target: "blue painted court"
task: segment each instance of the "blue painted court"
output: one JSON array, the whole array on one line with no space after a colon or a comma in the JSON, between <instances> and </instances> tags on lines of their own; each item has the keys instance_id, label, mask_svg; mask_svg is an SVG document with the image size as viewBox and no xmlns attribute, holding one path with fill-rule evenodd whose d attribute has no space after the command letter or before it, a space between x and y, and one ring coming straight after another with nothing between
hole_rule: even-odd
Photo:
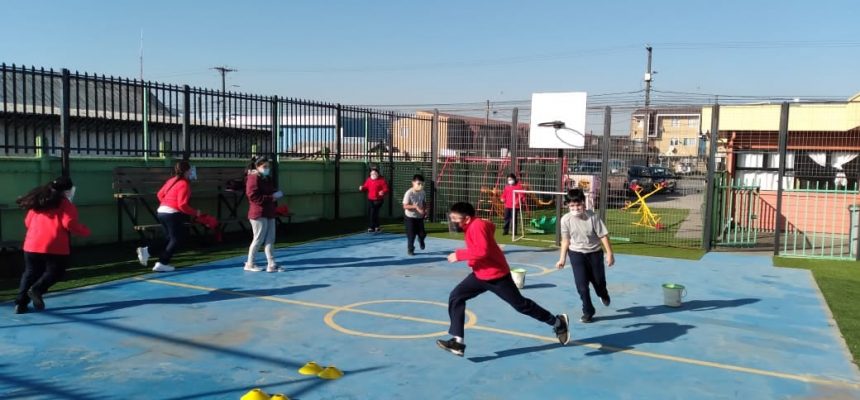
<instances>
[{"instance_id":1,"label":"blue painted court","mask_svg":"<svg viewBox=\"0 0 860 400\"><path fill-rule=\"evenodd\" d=\"M768 257L711 253L699 262L620 255L607 274L613 302L610 308L599 306L595 324L572 323L572 344L561 348L550 328L517 313L489 292L469 303L466 358L458 358L436 348L435 339L446 337L448 292L469 272L464 263L448 264L444 257L463 241L428 238L428 250L407 258L403 236L362 234L279 250L277 260L288 272L273 274L244 272L239 258L49 295L45 312L13 315L9 303L0 324L0 398L103 399L236 399L254 387L300 399L568 399L572 398L687 399L716 398L860 398L860 377L809 271L773 268ZM570 269L552 270L558 252L508 245L505 250L511 265L528 269L525 293L552 312L565 312L578 321L579 303ZM346 375L332 382L296 373L307 361L338 366ZM689 291L682 309L663 307L661 283L674 282L686 285Z\"/></svg>"}]
</instances>

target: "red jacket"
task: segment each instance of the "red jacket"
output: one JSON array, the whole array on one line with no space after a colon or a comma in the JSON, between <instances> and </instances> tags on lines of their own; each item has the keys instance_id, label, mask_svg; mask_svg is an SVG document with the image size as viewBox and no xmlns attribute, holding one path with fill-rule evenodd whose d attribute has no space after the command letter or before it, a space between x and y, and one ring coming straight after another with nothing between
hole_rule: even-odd
<instances>
[{"instance_id":1,"label":"red jacket","mask_svg":"<svg viewBox=\"0 0 860 400\"><path fill-rule=\"evenodd\" d=\"M503 192L502 199L504 203L505 208L514 208L518 207L524 197L524 193L517 193L516 202L514 198L514 190L523 190L523 186L519 182L513 185L506 185Z\"/></svg>"},{"instance_id":2,"label":"red jacket","mask_svg":"<svg viewBox=\"0 0 860 400\"><path fill-rule=\"evenodd\" d=\"M276 217L276 202L273 195L276 191L273 180L274 179L261 177L258 173L252 172L247 176L246 183L246 195L249 203L248 218L253 219L265 218L272 219Z\"/></svg>"},{"instance_id":3,"label":"red jacket","mask_svg":"<svg viewBox=\"0 0 860 400\"><path fill-rule=\"evenodd\" d=\"M180 177L174 177L167 180L157 194L157 197L161 205L167 206L189 215L196 216L199 211L189 206L191 192L188 180Z\"/></svg>"},{"instance_id":4,"label":"red jacket","mask_svg":"<svg viewBox=\"0 0 860 400\"><path fill-rule=\"evenodd\" d=\"M380 177L375 180L367 178L363 185L362 191L368 192L367 196L369 200L373 201L376 200L382 200L387 193L389 192L389 188L384 178ZM378 194L382 191L382 195Z\"/></svg>"},{"instance_id":5,"label":"red jacket","mask_svg":"<svg viewBox=\"0 0 860 400\"><path fill-rule=\"evenodd\" d=\"M63 197L58 208L40 211L29 210L26 215L24 223L27 229L23 247L24 252L60 255L70 255L70 243L69 233L85 237L90 235L90 229L78 222L78 213L76 207L67 199Z\"/></svg>"},{"instance_id":6,"label":"red jacket","mask_svg":"<svg viewBox=\"0 0 860 400\"><path fill-rule=\"evenodd\" d=\"M486 281L500 278L510 273L510 268L501 249L494 239L495 226L491 222L475 217L464 227L466 248L456 250L455 253L458 261L468 261L468 265L473 269L475 275L478 279Z\"/></svg>"}]
</instances>

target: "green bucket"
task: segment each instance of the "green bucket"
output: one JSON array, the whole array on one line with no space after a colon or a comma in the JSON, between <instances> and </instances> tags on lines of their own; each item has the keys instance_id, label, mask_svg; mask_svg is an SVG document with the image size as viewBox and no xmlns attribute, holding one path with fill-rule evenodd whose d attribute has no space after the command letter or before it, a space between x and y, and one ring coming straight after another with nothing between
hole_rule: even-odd
<instances>
[{"instance_id":1,"label":"green bucket","mask_svg":"<svg viewBox=\"0 0 860 400\"><path fill-rule=\"evenodd\" d=\"M521 268L511 269L511 274L515 284L521 290L524 286L525 278L527 270Z\"/></svg>"},{"instance_id":2,"label":"green bucket","mask_svg":"<svg viewBox=\"0 0 860 400\"><path fill-rule=\"evenodd\" d=\"M682 298L686 297L686 290L685 286L679 284L671 283L665 283L662 285L664 297L664 305L671 307L681 307L682 303Z\"/></svg>"}]
</instances>

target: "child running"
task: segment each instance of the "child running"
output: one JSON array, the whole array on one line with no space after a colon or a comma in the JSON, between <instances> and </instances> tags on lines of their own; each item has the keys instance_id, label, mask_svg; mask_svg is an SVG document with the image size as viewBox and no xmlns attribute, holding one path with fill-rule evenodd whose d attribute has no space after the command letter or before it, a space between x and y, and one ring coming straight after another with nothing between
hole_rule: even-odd
<instances>
[{"instance_id":1,"label":"child running","mask_svg":"<svg viewBox=\"0 0 860 400\"><path fill-rule=\"evenodd\" d=\"M567 256L570 258L576 287L582 302L582 314L580 321L584 323L592 323L595 310L591 300L589 284L593 285L596 293L601 299L604 306L609 306L611 301L606 284L604 260L609 267L613 266L615 261L606 226L600 218L592 210L586 210L586 201L584 192L580 189L570 189L566 197L569 212L561 218L561 243L560 258L557 264L558 269L564 268Z\"/></svg>"},{"instance_id":2,"label":"child running","mask_svg":"<svg viewBox=\"0 0 860 400\"><path fill-rule=\"evenodd\" d=\"M176 163L174 170L174 176L168 179L156 194L160 204L157 210L157 218L164 230L167 240L167 245L152 270L156 272L169 272L176 269L169 264L173 255L184 240L187 233L186 223L190 216L201 217L202 211L192 208L189 204L191 193L190 181L196 179L196 169L192 167L188 160L183 160ZM138 258L142 265L146 265L149 257L148 247L139 247L138 252Z\"/></svg>"},{"instance_id":3,"label":"child running","mask_svg":"<svg viewBox=\"0 0 860 400\"><path fill-rule=\"evenodd\" d=\"M487 291L491 291L519 312L551 326L560 343L565 346L569 341L568 318L566 314L554 315L531 300L522 296L515 284L511 275L509 266L502 251L494 239L495 226L490 222L476 217L474 208L470 203L461 202L453 204L450 210L450 220L465 232L466 249L459 249L448 256L448 262L467 261L473 271L451 291L449 298L449 315L451 323L449 332L453 337L447 340L437 340L437 346L462 358L465 352L464 331L466 302Z\"/></svg>"},{"instance_id":4,"label":"child running","mask_svg":"<svg viewBox=\"0 0 860 400\"><path fill-rule=\"evenodd\" d=\"M275 215L276 201L283 196L283 193L275 188L275 183L270 175L271 165L268 159L260 158L252 161L253 167L249 172L246 181L246 194L249 204L248 217L252 228L253 238L249 250L247 261L244 266L244 271L257 272L264 270L254 264L255 256L262 244L267 260L266 272L280 272L284 270L277 266L274 258L273 247L276 236L276 226Z\"/></svg>"},{"instance_id":5,"label":"child running","mask_svg":"<svg viewBox=\"0 0 860 400\"><path fill-rule=\"evenodd\" d=\"M31 299L36 310L42 310L46 307L42 296L56 283L62 279L69 264L70 246L70 234L85 237L90 235L90 229L78 222L78 212L72 201L75 194L75 188L69 177L59 177L50 183L36 188L17 200L17 204L27 211L24 222L27 229L23 246L25 265L25 270L21 278L18 294L15 301L15 314L26 313Z\"/></svg>"},{"instance_id":6,"label":"child running","mask_svg":"<svg viewBox=\"0 0 860 400\"><path fill-rule=\"evenodd\" d=\"M504 218L503 235L509 235L513 209L519 207L524 195L523 193L518 193L514 197L514 191L523 190L523 186L520 184L516 175L512 173L508 175L507 184L503 192L502 199L505 209Z\"/></svg>"},{"instance_id":7,"label":"child running","mask_svg":"<svg viewBox=\"0 0 860 400\"><path fill-rule=\"evenodd\" d=\"M424 225L424 219L426 215L426 204L424 186L424 177L420 174L415 174L412 180L412 187L406 191L402 202L405 215L404 219L407 236L407 245L408 255L413 256L415 248L414 243L417 236L419 244L421 250L425 250L425 243L426 233Z\"/></svg>"},{"instance_id":8,"label":"child running","mask_svg":"<svg viewBox=\"0 0 860 400\"><path fill-rule=\"evenodd\" d=\"M367 232L381 232L381 228L379 224L379 211L383 205L384 197L389 191L388 185L376 167L371 167L369 176L365 181L363 185L359 186L359 191L366 191L367 195L369 212L369 224Z\"/></svg>"}]
</instances>

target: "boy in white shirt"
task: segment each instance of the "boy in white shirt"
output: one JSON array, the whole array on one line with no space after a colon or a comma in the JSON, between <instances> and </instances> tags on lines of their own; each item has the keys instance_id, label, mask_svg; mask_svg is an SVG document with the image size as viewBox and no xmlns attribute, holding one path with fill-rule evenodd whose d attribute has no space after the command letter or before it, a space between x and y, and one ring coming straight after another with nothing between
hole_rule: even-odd
<instances>
[{"instance_id":1,"label":"boy in white shirt","mask_svg":"<svg viewBox=\"0 0 860 400\"><path fill-rule=\"evenodd\" d=\"M608 235L609 233L603 221L592 210L586 210L586 201L584 193L581 189L570 189L566 197L569 213L563 216L561 222L561 246L560 257L556 268L563 269L567 258L570 258L576 286L578 292L582 301L582 309L583 313L580 321L584 323L591 323L595 310L591 300L589 284L592 285L605 306L610 306L610 298L606 284L604 261L609 268L614 265L614 256Z\"/></svg>"},{"instance_id":2,"label":"boy in white shirt","mask_svg":"<svg viewBox=\"0 0 860 400\"><path fill-rule=\"evenodd\" d=\"M405 224L407 236L407 243L408 255L414 255L415 246L414 243L417 236L419 244L421 250L425 250L425 243L426 233L424 225L424 219L426 215L426 193L423 189L424 185L424 177L420 174L415 174L412 180L412 188L406 191L402 202L405 215Z\"/></svg>"}]
</instances>

